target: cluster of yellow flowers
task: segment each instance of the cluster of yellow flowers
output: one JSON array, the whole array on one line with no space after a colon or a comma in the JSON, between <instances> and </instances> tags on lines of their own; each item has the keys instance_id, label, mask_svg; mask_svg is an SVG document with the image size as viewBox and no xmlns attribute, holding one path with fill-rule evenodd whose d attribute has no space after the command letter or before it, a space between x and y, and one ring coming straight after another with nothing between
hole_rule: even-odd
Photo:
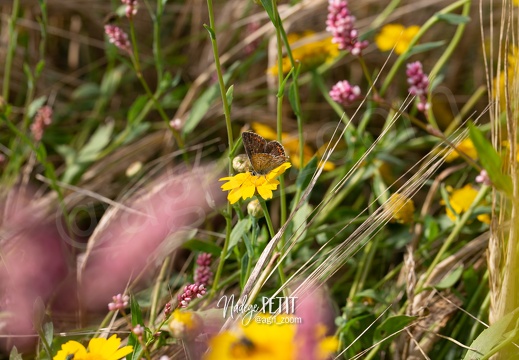
<instances>
[{"instance_id":1,"label":"cluster of yellow flowers","mask_svg":"<svg viewBox=\"0 0 519 360\"><path fill-rule=\"evenodd\" d=\"M375 38L375 42L378 48L382 51L389 51L394 48L395 53L399 55L405 52L408 48L411 41L421 28L415 25L414 26L406 27L400 24L388 24L383 27L379 33Z\"/></svg>"},{"instance_id":2,"label":"cluster of yellow flowers","mask_svg":"<svg viewBox=\"0 0 519 360\"><path fill-rule=\"evenodd\" d=\"M339 50L337 44L332 43L332 38L328 37L324 39L312 41L312 38L315 37L315 32L311 31L307 31L301 34L294 33L287 35L288 41L290 45L300 43L301 45L292 49L292 54L295 61L301 63L301 73L316 68L326 62L331 61L339 55ZM282 59L283 65L283 73L285 74L289 72L292 66L289 58L286 56ZM276 65L268 69L267 72L275 76L278 76L278 66Z\"/></svg>"},{"instance_id":3,"label":"cluster of yellow flowers","mask_svg":"<svg viewBox=\"0 0 519 360\"><path fill-rule=\"evenodd\" d=\"M72 359L77 360L118 360L133 352L133 346L125 346L119 349L121 341L116 335L112 335L109 339L101 338L92 338L89 343L87 350L81 343L72 340L62 345L61 349L58 352L53 358L53 360L68 360Z\"/></svg>"},{"instance_id":4,"label":"cluster of yellow flowers","mask_svg":"<svg viewBox=\"0 0 519 360\"><path fill-rule=\"evenodd\" d=\"M237 329L224 332L212 338L210 342L210 350L204 360L237 360L244 359L267 360L273 359L280 360L293 360L303 358L298 352L305 348L299 340L297 334L297 325L293 324L289 321L280 321L289 317L279 315L276 319L276 323L269 323L271 315L259 314L257 318L265 321L254 321L246 326L240 325ZM337 350L338 342L335 337L325 337L325 326L318 325L315 330L315 341L316 345L315 354L305 354L305 358L309 358L317 360L326 359Z\"/></svg>"}]
</instances>

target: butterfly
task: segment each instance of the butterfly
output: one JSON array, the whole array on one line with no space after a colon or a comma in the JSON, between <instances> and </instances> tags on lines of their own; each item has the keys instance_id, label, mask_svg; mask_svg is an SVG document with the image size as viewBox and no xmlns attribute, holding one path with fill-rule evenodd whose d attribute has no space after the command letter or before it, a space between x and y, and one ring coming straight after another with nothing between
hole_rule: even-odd
<instances>
[{"instance_id":1,"label":"butterfly","mask_svg":"<svg viewBox=\"0 0 519 360\"><path fill-rule=\"evenodd\" d=\"M277 141L273 141L267 142L262 136L250 131L242 132L242 138L245 150L253 169L253 174L265 175L282 164L288 161L288 158L285 153L284 147Z\"/></svg>"}]
</instances>

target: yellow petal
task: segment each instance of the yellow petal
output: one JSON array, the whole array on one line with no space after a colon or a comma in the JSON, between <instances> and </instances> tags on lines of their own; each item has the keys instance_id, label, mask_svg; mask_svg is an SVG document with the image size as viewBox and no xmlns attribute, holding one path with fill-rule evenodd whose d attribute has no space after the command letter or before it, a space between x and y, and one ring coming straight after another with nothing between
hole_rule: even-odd
<instances>
[{"instance_id":1,"label":"yellow petal","mask_svg":"<svg viewBox=\"0 0 519 360\"><path fill-rule=\"evenodd\" d=\"M81 343L72 340L62 345L61 349L58 352L53 358L53 360L68 360L69 355L74 355L78 357L84 356L86 353L86 349Z\"/></svg>"}]
</instances>

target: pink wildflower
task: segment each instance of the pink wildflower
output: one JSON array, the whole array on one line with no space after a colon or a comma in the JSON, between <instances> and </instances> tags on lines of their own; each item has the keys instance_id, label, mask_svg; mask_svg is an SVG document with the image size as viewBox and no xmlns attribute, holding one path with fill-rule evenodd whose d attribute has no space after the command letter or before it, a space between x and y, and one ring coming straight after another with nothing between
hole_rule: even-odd
<instances>
[{"instance_id":1,"label":"pink wildflower","mask_svg":"<svg viewBox=\"0 0 519 360\"><path fill-rule=\"evenodd\" d=\"M361 91L359 86L351 86L348 81L344 80L345 81L340 81L334 85L329 93L330 97L335 101L343 105L348 105L352 102L360 98Z\"/></svg>"},{"instance_id":2,"label":"pink wildflower","mask_svg":"<svg viewBox=\"0 0 519 360\"><path fill-rule=\"evenodd\" d=\"M38 110L33 123L31 124L30 129L32 133L35 140L39 142L42 138L45 128L51 124L52 120L52 116L53 112L51 106L43 106Z\"/></svg>"},{"instance_id":3,"label":"pink wildflower","mask_svg":"<svg viewBox=\"0 0 519 360\"><path fill-rule=\"evenodd\" d=\"M207 253L201 253L198 257L196 262L198 266L195 272L194 280L196 284L202 284L206 286L209 285L212 280L213 274L211 270L211 263L212 261L211 254Z\"/></svg>"},{"instance_id":4,"label":"pink wildflower","mask_svg":"<svg viewBox=\"0 0 519 360\"><path fill-rule=\"evenodd\" d=\"M332 34L332 42L337 43L340 50L347 50L353 55L361 55L362 50L367 47L368 43L367 41L358 41L359 32L354 26L355 18L350 12L348 6L348 2L345 0L329 0L328 13L326 24L326 30Z\"/></svg>"},{"instance_id":5,"label":"pink wildflower","mask_svg":"<svg viewBox=\"0 0 519 360\"><path fill-rule=\"evenodd\" d=\"M140 338L144 333L145 328L140 325L141 324L137 324L132 330L132 331L136 336Z\"/></svg>"},{"instance_id":6,"label":"pink wildflower","mask_svg":"<svg viewBox=\"0 0 519 360\"><path fill-rule=\"evenodd\" d=\"M108 307L110 311L121 310L127 307L128 306L129 298L128 296L124 296L121 294L117 294L119 295L113 296L113 302L109 303Z\"/></svg>"},{"instance_id":7,"label":"pink wildflower","mask_svg":"<svg viewBox=\"0 0 519 360\"><path fill-rule=\"evenodd\" d=\"M488 174L486 170L483 169L478 176L476 176L475 180L477 183L481 183L485 185L490 186L491 185L491 181Z\"/></svg>"},{"instance_id":8,"label":"pink wildflower","mask_svg":"<svg viewBox=\"0 0 519 360\"><path fill-rule=\"evenodd\" d=\"M164 310L164 314L166 318L171 314L172 310L172 308L171 303L167 303L165 306Z\"/></svg>"},{"instance_id":9,"label":"pink wildflower","mask_svg":"<svg viewBox=\"0 0 519 360\"><path fill-rule=\"evenodd\" d=\"M429 107L427 100L427 92L429 84L428 76L423 72L422 66L421 62L417 61L412 63L407 64L407 68L406 73L408 77L409 91L410 94L417 97L419 101L417 105L418 111L425 112Z\"/></svg>"},{"instance_id":10,"label":"pink wildflower","mask_svg":"<svg viewBox=\"0 0 519 360\"><path fill-rule=\"evenodd\" d=\"M178 305L179 307L184 308L188 306L189 302L195 298L195 297L200 298L207 293L204 285L203 284L197 285L199 284L190 284L185 287L183 293L180 295L178 297L179 304Z\"/></svg>"},{"instance_id":11,"label":"pink wildflower","mask_svg":"<svg viewBox=\"0 0 519 360\"><path fill-rule=\"evenodd\" d=\"M135 15L137 14L137 0L121 0L122 3L127 5L126 8L125 13L127 17L127 18L131 18Z\"/></svg>"},{"instance_id":12,"label":"pink wildflower","mask_svg":"<svg viewBox=\"0 0 519 360\"><path fill-rule=\"evenodd\" d=\"M131 52L131 47L130 43L128 39L128 35L119 27L114 25L108 24L110 25L105 25L105 32L107 35L110 43L114 44L116 46L120 49L125 51L129 53Z\"/></svg>"}]
</instances>

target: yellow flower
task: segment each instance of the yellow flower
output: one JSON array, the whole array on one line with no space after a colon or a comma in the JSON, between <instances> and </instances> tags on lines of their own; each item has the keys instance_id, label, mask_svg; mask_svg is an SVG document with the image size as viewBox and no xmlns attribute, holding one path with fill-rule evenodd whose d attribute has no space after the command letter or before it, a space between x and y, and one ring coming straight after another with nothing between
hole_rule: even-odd
<instances>
[{"instance_id":1,"label":"yellow flower","mask_svg":"<svg viewBox=\"0 0 519 360\"><path fill-rule=\"evenodd\" d=\"M212 338L209 343L210 348L204 360L268 360L272 359L281 360L295 360L301 358L298 354L298 350L303 348L303 344L299 344L297 340L297 325L283 320L290 317L279 315L274 318L266 314L258 314L247 326L241 325L237 329L224 332ZM330 337L324 337L324 331L319 332L316 338L318 342L318 354L309 357L317 360L326 359L337 349L337 339ZM269 323L270 319L274 319L274 323Z\"/></svg>"},{"instance_id":2,"label":"yellow flower","mask_svg":"<svg viewBox=\"0 0 519 360\"><path fill-rule=\"evenodd\" d=\"M462 141L456 146L456 149L459 150L464 153L472 159L475 160L479 157L473 143L471 139L467 138ZM458 151L455 150L451 152L445 157L445 162L451 162L458 158L460 155Z\"/></svg>"},{"instance_id":3,"label":"yellow flower","mask_svg":"<svg viewBox=\"0 0 519 360\"><path fill-rule=\"evenodd\" d=\"M386 210L392 212L392 220L403 224L412 222L415 209L414 203L412 199L410 199L403 195L398 193L393 193L385 205Z\"/></svg>"},{"instance_id":4,"label":"yellow flower","mask_svg":"<svg viewBox=\"0 0 519 360\"><path fill-rule=\"evenodd\" d=\"M519 6L519 0L513 0L513 5L515 6Z\"/></svg>"},{"instance_id":5,"label":"yellow flower","mask_svg":"<svg viewBox=\"0 0 519 360\"><path fill-rule=\"evenodd\" d=\"M289 44L293 44L298 42L303 44L292 49L292 54L295 61L301 63L301 72L316 68L326 62L330 62L339 55L339 50L337 44L332 43L332 38L328 37L322 40L308 42L314 36L314 32L308 31L301 34L296 34L292 33L287 36ZM292 66L289 58L286 56L282 59L283 65L283 73L285 74L289 72ZM272 75L277 76L278 74L278 68L277 64L266 71Z\"/></svg>"},{"instance_id":6,"label":"yellow flower","mask_svg":"<svg viewBox=\"0 0 519 360\"><path fill-rule=\"evenodd\" d=\"M468 210L474 201L478 193L478 191L468 184L463 187L464 188L454 190L448 189L450 193L449 200L450 206L454 212L446 205L446 214L453 222L456 221L456 217L460 215L464 212ZM484 223L489 224L490 222L490 218L488 214L481 214L477 216L478 220ZM445 205L445 201L442 200L440 203Z\"/></svg>"},{"instance_id":7,"label":"yellow flower","mask_svg":"<svg viewBox=\"0 0 519 360\"><path fill-rule=\"evenodd\" d=\"M299 140L297 136L293 136L287 133L282 133L282 144L290 158L292 164L297 168L301 168L301 160L299 154ZM276 140L277 136L276 132L268 126L254 121L251 125L254 131L259 135L268 140ZM314 154L311 148L305 144L303 149L304 163L305 165L310 161ZM330 171L335 169L335 164L327 160L324 165L324 171ZM322 154L326 148L327 144L324 144L317 152L317 154Z\"/></svg>"},{"instance_id":8,"label":"yellow flower","mask_svg":"<svg viewBox=\"0 0 519 360\"><path fill-rule=\"evenodd\" d=\"M241 173L231 177L225 177L218 180L221 181L228 181L220 187L225 191L230 191L227 198L231 204L236 203L240 198L245 199L250 198L257 193L265 200L271 199L273 196L273 190L276 190L280 182L276 178L292 166L287 162L274 169L266 175L253 175L249 172Z\"/></svg>"},{"instance_id":9,"label":"yellow flower","mask_svg":"<svg viewBox=\"0 0 519 360\"><path fill-rule=\"evenodd\" d=\"M395 53L399 55L405 52L408 48L411 41L421 28L415 25L407 28L400 24L387 24L382 28L380 32L375 38L375 42L378 48L382 51L388 51L393 49L393 46L395 49Z\"/></svg>"},{"instance_id":10,"label":"yellow flower","mask_svg":"<svg viewBox=\"0 0 519 360\"><path fill-rule=\"evenodd\" d=\"M181 311L180 309L176 309L173 313L170 320L168 325L170 330L174 337L183 339L184 338L190 338L198 336L198 331L202 324L202 322L198 315L191 311Z\"/></svg>"},{"instance_id":11,"label":"yellow flower","mask_svg":"<svg viewBox=\"0 0 519 360\"><path fill-rule=\"evenodd\" d=\"M133 346L125 346L119 349L121 341L115 334L108 339L100 338L95 338L91 339L88 346L88 350L80 343L76 341L69 341L62 345L56 356L53 357L53 360L69 360L72 354L74 360L118 360L133 352Z\"/></svg>"}]
</instances>

